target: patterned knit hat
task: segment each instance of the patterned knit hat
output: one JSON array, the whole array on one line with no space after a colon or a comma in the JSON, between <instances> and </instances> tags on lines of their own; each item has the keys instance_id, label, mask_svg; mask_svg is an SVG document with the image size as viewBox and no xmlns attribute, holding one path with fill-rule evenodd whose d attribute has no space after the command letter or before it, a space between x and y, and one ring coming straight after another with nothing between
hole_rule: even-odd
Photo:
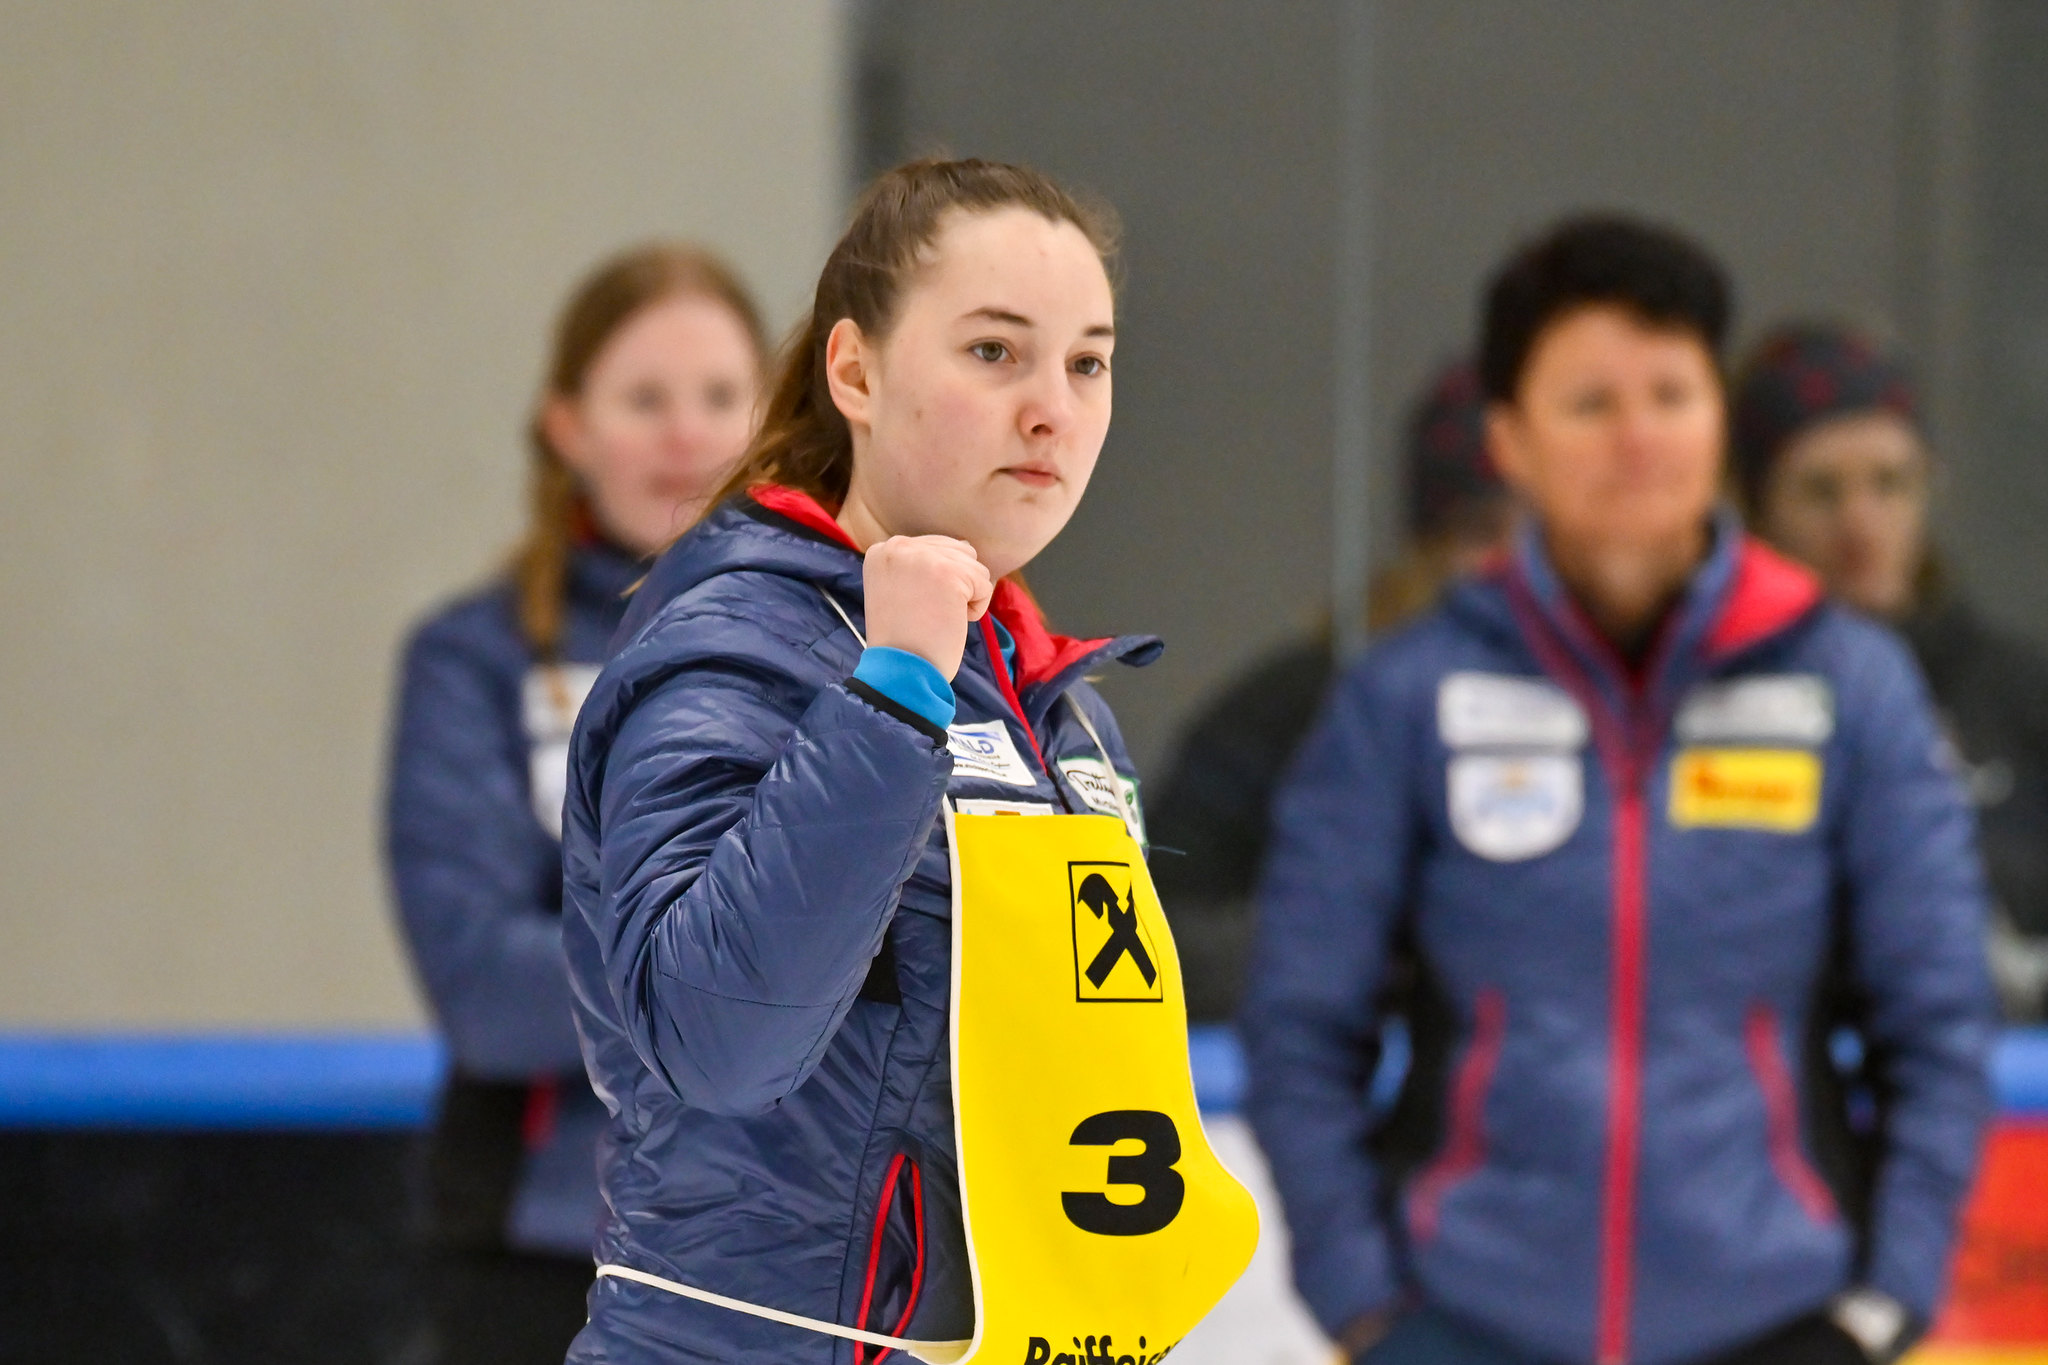
<instances>
[{"instance_id":1,"label":"patterned knit hat","mask_svg":"<svg viewBox=\"0 0 2048 1365\"><path fill-rule=\"evenodd\" d=\"M1872 411L1892 412L1918 427L1921 418L1917 398L1903 363L1858 334L1840 328L1795 323L1772 332L1756 347L1737 385L1731 416L1731 455L1733 468L1748 507L1755 509L1774 463L1794 436L1824 419Z\"/></svg>"},{"instance_id":2,"label":"patterned knit hat","mask_svg":"<svg viewBox=\"0 0 2048 1365\"><path fill-rule=\"evenodd\" d=\"M1508 493L1490 456L1486 439L1486 403L1476 367L1462 359L1443 368L1411 411L1408 429L1409 532L1421 538L1453 529L1471 514L1491 506Z\"/></svg>"}]
</instances>

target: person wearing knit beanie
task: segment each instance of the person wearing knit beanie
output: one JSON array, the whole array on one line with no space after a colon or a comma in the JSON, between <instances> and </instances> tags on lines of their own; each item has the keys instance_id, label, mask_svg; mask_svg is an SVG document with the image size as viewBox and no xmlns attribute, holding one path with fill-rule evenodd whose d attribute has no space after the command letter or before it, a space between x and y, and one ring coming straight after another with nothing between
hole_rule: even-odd
<instances>
[{"instance_id":1,"label":"person wearing knit beanie","mask_svg":"<svg viewBox=\"0 0 2048 1365\"><path fill-rule=\"evenodd\" d=\"M1739 379L1731 424L1731 464L1739 489L1762 535L1818 571L1836 595L1861 610L1896 621L1912 611L1927 560L1925 537L1930 458L1916 395L1903 362L1852 331L1801 323L1774 331L1761 342Z\"/></svg>"},{"instance_id":2,"label":"person wearing knit beanie","mask_svg":"<svg viewBox=\"0 0 2048 1365\"><path fill-rule=\"evenodd\" d=\"M2037 1020L2048 1012L2048 842L2048 656L1984 621L1948 580L1927 532L1934 456L1909 370L1898 356L1849 329L1803 323L1779 327L1757 344L1737 383L1731 425L1731 463L1742 496L1761 536L1816 570L1836 597L1901 629L1927 678L1978 812L1981 844L1995 899L1991 959L2005 1011L2015 1021Z\"/></svg>"}]
</instances>

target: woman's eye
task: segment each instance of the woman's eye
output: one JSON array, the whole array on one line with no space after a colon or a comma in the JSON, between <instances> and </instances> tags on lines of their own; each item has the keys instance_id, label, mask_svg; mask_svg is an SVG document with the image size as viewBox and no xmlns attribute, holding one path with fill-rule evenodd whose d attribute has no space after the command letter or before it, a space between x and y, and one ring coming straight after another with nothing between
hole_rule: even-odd
<instances>
[{"instance_id":1,"label":"woman's eye","mask_svg":"<svg viewBox=\"0 0 2048 1365\"><path fill-rule=\"evenodd\" d=\"M738 392L736 386L720 383L709 387L706 393L706 403L714 411L726 411L736 406L738 401Z\"/></svg>"},{"instance_id":2,"label":"woman's eye","mask_svg":"<svg viewBox=\"0 0 2048 1365\"><path fill-rule=\"evenodd\" d=\"M634 411L644 414L657 413L665 406L665 394L658 385L640 385L633 388L627 393L627 403Z\"/></svg>"},{"instance_id":3,"label":"woman's eye","mask_svg":"<svg viewBox=\"0 0 2048 1365\"><path fill-rule=\"evenodd\" d=\"M974 343L969 348L970 354L987 363L998 363L1009 357L1009 349L1001 342L984 340Z\"/></svg>"},{"instance_id":4,"label":"woman's eye","mask_svg":"<svg viewBox=\"0 0 2048 1365\"><path fill-rule=\"evenodd\" d=\"M1074 361L1074 370L1085 377L1094 377L1107 373L1107 363L1101 356L1083 356Z\"/></svg>"}]
</instances>

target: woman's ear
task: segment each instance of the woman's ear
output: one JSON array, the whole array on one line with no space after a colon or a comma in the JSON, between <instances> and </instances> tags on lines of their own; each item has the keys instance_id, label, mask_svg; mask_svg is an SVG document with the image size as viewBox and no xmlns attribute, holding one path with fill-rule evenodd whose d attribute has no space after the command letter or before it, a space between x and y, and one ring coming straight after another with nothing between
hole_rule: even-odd
<instances>
[{"instance_id":1,"label":"woman's ear","mask_svg":"<svg viewBox=\"0 0 2048 1365\"><path fill-rule=\"evenodd\" d=\"M539 417L541 431L548 445L562 462L573 472L579 475L587 474L587 441L583 419L573 399L557 394L550 394L544 402Z\"/></svg>"},{"instance_id":2,"label":"woman's ear","mask_svg":"<svg viewBox=\"0 0 2048 1365\"><path fill-rule=\"evenodd\" d=\"M1518 490L1527 490L1527 468L1526 436L1520 411L1510 403L1494 402L1487 405L1485 423L1487 448L1490 459L1505 483Z\"/></svg>"},{"instance_id":3,"label":"woman's ear","mask_svg":"<svg viewBox=\"0 0 2048 1365\"><path fill-rule=\"evenodd\" d=\"M864 429L870 425L873 396L872 388L874 352L858 325L849 317L836 322L828 335L825 351L825 376L833 402L850 427Z\"/></svg>"}]
</instances>

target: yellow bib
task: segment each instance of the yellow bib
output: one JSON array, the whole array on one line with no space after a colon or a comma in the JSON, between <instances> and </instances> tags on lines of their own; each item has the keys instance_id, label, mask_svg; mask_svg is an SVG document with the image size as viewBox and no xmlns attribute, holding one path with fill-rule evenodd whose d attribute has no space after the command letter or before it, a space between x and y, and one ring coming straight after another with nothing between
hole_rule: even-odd
<instances>
[{"instance_id":1,"label":"yellow bib","mask_svg":"<svg viewBox=\"0 0 2048 1365\"><path fill-rule=\"evenodd\" d=\"M976 1336L957 1360L980 1355L999 1365L1068 1365L1105 1357L1121 1365L1147 1365L1180 1340L1219 1300L1248 1265L1258 1237L1258 1216L1250 1194L1219 1162L1206 1141L1192 1085L1178 960L1140 849L1122 823L1108 816L957 815L951 821L954 909L953 1070L961 1185L977 1302Z\"/></svg>"}]
</instances>

